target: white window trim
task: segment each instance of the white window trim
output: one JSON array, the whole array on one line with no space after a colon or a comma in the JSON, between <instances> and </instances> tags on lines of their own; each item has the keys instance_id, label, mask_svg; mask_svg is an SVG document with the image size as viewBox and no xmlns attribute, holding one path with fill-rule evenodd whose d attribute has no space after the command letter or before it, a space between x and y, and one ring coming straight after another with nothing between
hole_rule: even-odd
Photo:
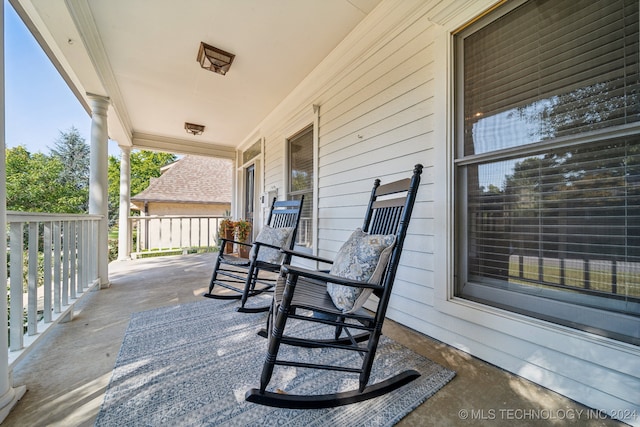
<instances>
[{"instance_id":1,"label":"white window trim","mask_svg":"<svg viewBox=\"0 0 640 427\"><path fill-rule=\"evenodd\" d=\"M555 342L560 346L564 339L577 339L588 344L611 350L628 352L640 357L640 350L638 346L611 338L498 308L455 296L456 286L456 273L455 258L456 254L454 176L456 172L454 164L464 164L464 159L456 162L455 155L455 92L456 75L454 66L455 38L456 34L443 27L441 32L435 41L434 48L435 63L443 64L436 69L435 80L442 83L435 85L434 103L444 107L436 110L434 133L435 140L444 142L435 146L434 175L443 183L435 188L435 212L439 213L435 219L435 240L442 243L434 254L434 265L440 266L434 273L434 308L441 313L475 324L480 324L518 336L527 331L544 331L534 341L541 345L553 347ZM602 137L604 133L619 136L638 133L639 122L613 129L604 129L580 136L578 143L586 142L589 138ZM522 0L510 5L510 10L526 1ZM523 152L532 147L523 147Z\"/></svg>"},{"instance_id":2,"label":"white window trim","mask_svg":"<svg viewBox=\"0 0 640 427\"><path fill-rule=\"evenodd\" d=\"M319 124L320 106L315 104L304 108L284 129L283 133L285 136L282 146L283 154L285 161L283 172L284 194L285 200L288 196L290 186L288 146L288 141L297 134L309 127L313 125L313 171L314 175L313 184L313 191L312 230L312 248L311 253L317 256L318 252L318 225L319 161Z\"/></svg>"}]
</instances>

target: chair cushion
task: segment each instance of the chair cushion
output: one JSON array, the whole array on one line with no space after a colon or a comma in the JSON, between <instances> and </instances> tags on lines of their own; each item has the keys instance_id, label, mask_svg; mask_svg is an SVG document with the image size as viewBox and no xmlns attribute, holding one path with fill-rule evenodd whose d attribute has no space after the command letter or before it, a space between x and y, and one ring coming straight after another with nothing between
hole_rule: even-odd
<instances>
[{"instance_id":1,"label":"chair cushion","mask_svg":"<svg viewBox=\"0 0 640 427\"><path fill-rule=\"evenodd\" d=\"M275 228L265 224L262 229L254 241L273 245L279 247L288 247L294 228L292 227ZM257 255L257 261L275 264L281 263L284 255L279 249L261 246ZM251 250L249 258L252 259L257 246L253 245Z\"/></svg>"},{"instance_id":2,"label":"chair cushion","mask_svg":"<svg viewBox=\"0 0 640 427\"><path fill-rule=\"evenodd\" d=\"M331 269L330 274L345 278L378 284L381 278L396 240L396 235L369 235L358 228L351 235L338 252ZM373 290L359 288L332 283L327 283L327 290L335 306L346 314L359 309L364 304L371 294Z\"/></svg>"}]
</instances>

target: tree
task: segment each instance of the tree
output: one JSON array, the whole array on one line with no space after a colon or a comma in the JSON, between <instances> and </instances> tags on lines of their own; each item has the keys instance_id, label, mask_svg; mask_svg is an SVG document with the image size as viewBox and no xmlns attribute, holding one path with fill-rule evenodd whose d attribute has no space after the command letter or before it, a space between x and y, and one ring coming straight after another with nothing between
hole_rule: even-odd
<instances>
[{"instance_id":1,"label":"tree","mask_svg":"<svg viewBox=\"0 0 640 427\"><path fill-rule=\"evenodd\" d=\"M59 179L60 184L75 189L80 201L78 208L80 212L88 212L88 196L90 165L90 148L86 143L84 139L76 128L72 126L67 132L61 132L58 138L55 142L54 148L50 150L51 157L59 160L63 166Z\"/></svg>"},{"instance_id":2,"label":"tree","mask_svg":"<svg viewBox=\"0 0 640 427\"><path fill-rule=\"evenodd\" d=\"M151 179L161 176L161 168L176 161L176 157L174 154L148 151L136 151L131 153L131 195L133 196L139 193L148 187Z\"/></svg>"},{"instance_id":3,"label":"tree","mask_svg":"<svg viewBox=\"0 0 640 427\"><path fill-rule=\"evenodd\" d=\"M62 183L60 178L65 166L58 159L40 153L30 154L23 145L6 150L6 175L7 209L26 212L79 213L83 212L80 208L87 196L79 191L68 183Z\"/></svg>"},{"instance_id":4,"label":"tree","mask_svg":"<svg viewBox=\"0 0 640 427\"><path fill-rule=\"evenodd\" d=\"M120 160L118 157L110 155L108 159L108 210L109 226L115 225L117 223L119 216L120 184Z\"/></svg>"}]
</instances>

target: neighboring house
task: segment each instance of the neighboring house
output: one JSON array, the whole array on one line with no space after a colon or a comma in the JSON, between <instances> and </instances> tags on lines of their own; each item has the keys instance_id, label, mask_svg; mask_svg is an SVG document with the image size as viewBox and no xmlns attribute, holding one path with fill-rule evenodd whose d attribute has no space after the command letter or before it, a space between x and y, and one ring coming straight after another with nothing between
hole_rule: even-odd
<instances>
[{"instance_id":1,"label":"neighboring house","mask_svg":"<svg viewBox=\"0 0 640 427\"><path fill-rule=\"evenodd\" d=\"M154 217L154 219L139 222L138 237L139 249L177 248L203 245L207 242L215 242L217 227L216 217L228 215L231 209L232 179L232 161L225 159L188 155L164 167L160 177L152 179L149 186L144 190L131 198L132 209L139 210L141 217ZM183 220L179 216L185 216L191 218Z\"/></svg>"}]
</instances>

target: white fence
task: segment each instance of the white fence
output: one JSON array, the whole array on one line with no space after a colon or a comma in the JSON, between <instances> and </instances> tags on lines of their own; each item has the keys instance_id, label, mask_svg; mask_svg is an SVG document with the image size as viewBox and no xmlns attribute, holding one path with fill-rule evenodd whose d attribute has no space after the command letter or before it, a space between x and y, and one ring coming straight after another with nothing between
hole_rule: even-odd
<instances>
[{"instance_id":1,"label":"white fence","mask_svg":"<svg viewBox=\"0 0 640 427\"><path fill-rule=\"evenodd\" d=\"M181 249L185 250L189 248L210 248L217 245L219 223L225 217L219 216L193 216L171 215L169 216L135 216L129 217L130 225L130 230L133 230L131 246L133 259L143 252L160 252Z\"/></svg>"},{"instance_id":2,"label":"white fence","mask_svg":"<svg viewBox=\"0 0 640 427\"><path fill-rule=\"evenodd\" d=\"M514 255L509 256L509 278L510 282L534 286L543 286L570 289L581 289L636 298L640 296L640 263L623 261L609 260L569 259Z\"/></svg>"},{"instance_id":3,"label":"white fence","mask_svg":"<svg viewBox=\"0 0 640 427\"><path fill-rule=\"evenodd\" d=\"M50 326L59 321L70 319L75 301L97 282L96 248L97 228L102 217L98 215L80 215L8 212L7 217L8 234L9 282L9 358L12 363L21 355L23 350L35 341Z\"/></svg>"}]
</instances>

